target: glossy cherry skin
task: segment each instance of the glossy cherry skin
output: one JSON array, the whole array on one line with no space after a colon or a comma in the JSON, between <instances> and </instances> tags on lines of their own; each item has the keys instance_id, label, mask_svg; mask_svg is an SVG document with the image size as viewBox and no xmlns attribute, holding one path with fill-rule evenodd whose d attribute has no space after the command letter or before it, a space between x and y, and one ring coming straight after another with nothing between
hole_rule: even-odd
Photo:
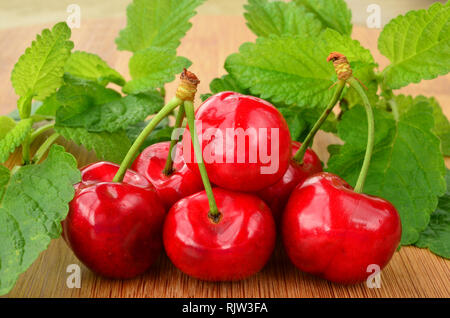
<instances>
[{"instance_id":1,"label":"glossy cherry skin","mask_svg":"<svg viewBox=\"0 0 450 318\"><path fill-rule=\"evenodd\" d=\"M249 194L234 192L214 187L213 191L218 207L222 214L220 221L214 224L208 216L209 208L207 197L204 191L195 194L178 201L171 209L168 214L164 225L163 238L166 253L176 267L188 275L202 280L213 281L229 281L243 279L261 270L268 260L274 248L276 234L274 221L270 210L264 202L256 196Z\"/></svg>"},{"instance_id":2,"label":"glossy cherry skin","mask_svg":"<svg viewBox=\"0 0 450 318\"><path fill-rule=\"evenodd\" d=\"M203 157L210 181L217 186L231 190L248 192L260 190L278 181L286 172L291 154L291 140L288 126L280 112L272 105L266 101L252 96L248 96L233 92L223 92L212 96L203 103L196 112L196 128L201 142ZM198 173L194 152L189 132L187 128L183 137L183 154L186 162L190 168ZM253 137L245 136L245 144L236 136L232 137L235 133L243 137L245 132ZM267 154L268 158L264 158L261 153Z\"/></svg>"},{"instance_id":3,"label":"glossy cherry skin","mask_svg":"<svg viewBox=\"0 0 450 318\"><path fill-rule=\"evenodd\" d=\"M333 282L342 283L355 283L365 281L372 272L367 272L369 265L373 264L378 265L381 269L388 263L400 242L401 234L401 224L399 215L394 206L387 201L378 197L357 193L343 180L334 174L321 172L308 178L292 192L282 219L282 237L287 254L296 267L305 272L319 276Z\"/></svg>"},{"instance_id":4,"label":"glossy cherry skin","mask_svg":"<svg viewBox=\"0 0 450 318\"><path fill-rule=\"evenodd\" d=\"M182 198L203 190L203 185L200 176L189 169L184 161L181 144L178 142L173 161L173 172L168 176L163 173L169 151L170 142L160 142L147 147L134 161L131 168L148 179L153 185L164 204L167 212L173 204Z\"/></svg>"},{"instance_id":5,"label":"glossy cherry skin","mask_svg":"<svg viewBox=\"0 0 450 318\"><path fill-rule=\"evenodd\" d=\"M151 266L158 256L162 248L162 229L165 213L164 207L151 183L142 176L133 171L128 170L122 183L116 183L110 182L120 166L107 162L99 162L81 169L83 181L75 186L76 190L75 196L69 205L69 212L67 218L62 222L64 238L79 260L93 271L105 277L121 279L132 278L144 272Z\"/></svg>"},{"instance_id":6,"label":"glossy cherry skin","mask_svg":"<svg viewBox=\"0 0 450 318\"><path fill-rule=\"evenodd\" d=\"M287 202L291 193L296 186L304 181L308 177L314 174L322 171L322 165L319 158L313 150L307 148L303 160L303 164L300 164L291 158L287 171L279 181L272 185L257 192L256 194L268 204L273 214L274 218L277 223L281 222L281 217ZM292 143L292 156L294 156L297 151L301 146L300 142L294 141Z\"/></svg>"}]
</instances>

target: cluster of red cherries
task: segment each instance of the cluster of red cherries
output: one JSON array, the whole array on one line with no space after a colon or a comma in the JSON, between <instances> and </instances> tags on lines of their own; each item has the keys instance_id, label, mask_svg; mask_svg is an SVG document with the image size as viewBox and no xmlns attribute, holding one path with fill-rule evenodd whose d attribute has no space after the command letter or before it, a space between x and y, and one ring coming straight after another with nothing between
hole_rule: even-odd
<instances>
[{"instance_id":1,"label":"cluster of red cherries","mask_svg":"<svg viewBox=\"0 0 450 318\"><path fill-rule=\"evenodd\" d=\"M399 216L394 206L384 199L355 192L346 182L336 175L322 171L322 165L318 157L311 149L307 149L299 161L296 155L302 144L291 140L288 125L279 111L265 100L232 92L222 92L207 99L195 112L195 130L189 120L188 104L184 104L188 124L181 141L156 143L148 147L135 158L120 182L113 181L119 169L118 165L108 162L97 162L81 169L82 181L75 186L76 192L67 218L63 223L63 236L76 255L88 268L101 275L112 278L132 278L147 271L159 256L163 246L167 255L175 266L188 275L206 281L226 281L243 279L260 271L272 255L278 232L281 236L286 253L294 265L302 271L339 283L355 283L363 281L371 274L367 272L368 265L375 264L382 268L388 263L400 242L401 226ZM261 173L262 168L271 165L258 157L256 161L249 162L251 142L245 143L245 162L238 162L239 148L223 144L223 149L214 144L218 140L203 135L210 127L225 134L227 129L278 128L278 140L272 140L270 135L257 135L257 143L278 151L278 169L272 173ZM201 140L200 149L216 149L215 157L223 155L223 159L210 162L186 159L186 153L198 153L195 148L197 135ZM173 154L174 160L167 172L167 158ZM206 169L207 174L202 174L202 168ZM226 160L225 155L235 160Z\"/></svg>"}]
</instances>

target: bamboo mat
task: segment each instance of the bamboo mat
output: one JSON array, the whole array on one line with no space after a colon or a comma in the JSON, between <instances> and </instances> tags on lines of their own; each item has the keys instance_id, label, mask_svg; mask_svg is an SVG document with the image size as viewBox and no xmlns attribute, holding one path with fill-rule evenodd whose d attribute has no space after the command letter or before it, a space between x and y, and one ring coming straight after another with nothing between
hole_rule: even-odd
<instances>
[{"instance_id":1,"label":"bamboo mat","mask_svg":"<svg viewBox=\"0 0 450 318\"><path fill-rule=\"evenodd\" d=\"M434 255L427 250L411 247L404 247L394 255L391 261L381 274L381 289L370 289L364 284L348 286L334 284L300 272L290 263L279 243L271 260L261 272L243 281L230 283L207 283L185 276L173 266L165 255L161 256L151 269L144 275L131 280L121 281L108 280L92 273L78 261L62 239L53 241L47 251L43 252L30 269L21 276L14 288L6 297L446 297L450 297L450 262ZM254 36L246 29L244 20L240 17L208 16L198 16L193 19L193 27L182 42L178 53L194 61L191 70L201 78L199 93L206 93L211 79L224 74L223 63L227 55L238 50L240 43L254 40ZM126 52L118 52L115 47L114 39L125 23L125 19L115 19L82 21L81 28L73 30L72 39L75 43L75 49L97 53L128 78L127 65L130 54ZM12 69L18 58L44 26L18 28L0 31L0 81L5 84L0 87L0 115L7 114L15 108L16 98L9 79ZM401 91L405 94L435 96L443 107L445 114L450 118L450 75L411 86ZM382 68L388 63L378 52L376 46L379 31L355 26L354 37L373 52L375 58ZM76 145L59 140L78 160L80 167L95 160L95 155ZM81 264L81 289L69 289L66 285L68 274L66 270L69 264ZM326 145L337 140L333 136L323 133L316 138L314 148L322 160L327 161ZM6 164L11 168L19 159L19 153L14 153ZM176 87L176 82L167 86L167 96L172 96ZM37 140L34 146L43 140Z\"/></svg>"}]
</instances>

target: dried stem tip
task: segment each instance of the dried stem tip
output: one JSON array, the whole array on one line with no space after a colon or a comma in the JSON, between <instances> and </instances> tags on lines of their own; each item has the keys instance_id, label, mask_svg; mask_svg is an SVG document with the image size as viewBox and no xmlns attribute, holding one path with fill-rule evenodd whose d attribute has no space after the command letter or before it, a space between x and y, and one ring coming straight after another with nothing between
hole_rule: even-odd
<instances>
[{"instance_id":1,"label":"dried stem tip","mask_svg":"<svg viewBox=\"0 0 450 318\"><path fill-rule=\"evenodd\" d=\"M193 101L197 90L197 86L200 82L196 75L193 73L184 69L180 77L180 83L177 89L176 93L176 97L177 97L184 101Z\"/></svg>"},{"instance_id":2,"label":"dried stem tip","mask_svg":"<svg viewBox=\"0 0 450 318\"><path fill-rule=\"evenodd\" d=\"M332 61L337 75L339 80L348 80L352 75L352 70L348 61L346 57L340 53L336 52L331 52L327 59L328 62Z\"/></svg>"}]
</instances>

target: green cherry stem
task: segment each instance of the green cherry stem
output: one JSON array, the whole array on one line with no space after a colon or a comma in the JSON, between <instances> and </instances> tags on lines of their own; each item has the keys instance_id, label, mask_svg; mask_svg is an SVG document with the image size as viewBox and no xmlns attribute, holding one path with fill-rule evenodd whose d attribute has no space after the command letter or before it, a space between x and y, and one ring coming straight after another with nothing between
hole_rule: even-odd
<instances>
[{"instance_id":1,"label":"green cherry stem","mask_svg":"<svg viewBox=\"0 0 450 318\"><path fill-rule=\"evenodd\" d=\"M169 176L173 171L173 162L172 153L173 149L178 142L177 138L176 140L171 140L168 154L165 166L163 170L163 173L167 176ZM174 128L176 129L181 127L183 121L185 116L185 110L183 104L178 110L177 114Z\"/></svg>"},{"instance_id":2,"label":"green cherry stem","mask_svg":"<svg viewBox=\"0 0 450 318\"><path fill-rule=\"evenodd\" d=\"M33 157L32 162L33 163L39 163L44 155L60 135L58 133L54 133L48 137L45 141L38 149Z\"/></svg>"},{"instance_id":3,"label":"green cherry stem","mask_svg":"<svg viewBox=\"0 0 450 318\"><path fill-rule=\"evenodd\" d=\"M199 142L195 124L194 106L192 101L185 101L184 104L187 120L192 141L196 160L197 160L198 166L204 186L208 200L210 209L208 217L214 222L217 223L220 219L220 213L217 206L213 193L211 184L208 177L205 165L203 161L201 148Z\"/></svg>"},{"instance_id":4,"label":"green cherry stem","mask_svg":"<svg viewBox=\"0 0 450 318\"><path fill-rule=\"evenodd\" d=\"M175 97L170 101L154 116L146 127L142 131L132 145L122 162L118 171L113 179L113 182L122 182L124 177L127 170L131 165L132 162L145 140L148 136L161 121L163 119L169 115L174 109L182 104L183 100L177 97Z\"/></svg>"},{"instance_id":5,"label":"green cherry stem","mask_svg":"<svg viewBox=\"0 0 450 318\"><path fill-rule=\"evenodd\" d=\"M184 100L193 100L196 92L199 81L194 74L184 69L184 70L180 77L180 83L176 92L176 96L171 100L155 115L133 143L121 164L118 171L114 177L112 182L122 182L126 172L131 165L132 162L145 140L148 136L161 121L163 119L169 115L175 108L183 104Z\"/></svg>"},{"instance_id":6,"label":"green cherry stem","mask_svg":"<svg viewBox=\"0 0 450 318\"><path fill-rule=\"evenodd\" d=\"M366 111L368 123L368 138L366 150L362 167L354 189L354 191L358 193L362 193L364 185L367 175L373 151L374 143L374 136L375 132L374 127L374 117L372 108L366 94L358 81L354 77L348 78L348 83L353 87L360 96L363 102Z\"/></svg>"},{"instance_id":7,"label":"green cherry stem","mask_svg":"<svg viewBox=\"0 0 450 318\"><path fill-rule=\"evenodd\" d=\"M36 138L47 131L53 128L55 124L53 123L45 125L44 125L40 127L33 132L30 137L30 144L33 143Z\"/></svg>"},{"instance_id":8,"label":"green cherry stem","mask_svg":"<svg viewBox=\"0 0 450 318\"><path fill-rule=\"evenodd\" d=\"M294 156L293 158L297 163L302 164L303 162L303 158L307 149L312 143L313 139L317 132L325 121L339 100L346 83L346 80L338 80L336 89L332 98L327 106L304 140L301 146Z\"/></svg>"}]
</instances>

